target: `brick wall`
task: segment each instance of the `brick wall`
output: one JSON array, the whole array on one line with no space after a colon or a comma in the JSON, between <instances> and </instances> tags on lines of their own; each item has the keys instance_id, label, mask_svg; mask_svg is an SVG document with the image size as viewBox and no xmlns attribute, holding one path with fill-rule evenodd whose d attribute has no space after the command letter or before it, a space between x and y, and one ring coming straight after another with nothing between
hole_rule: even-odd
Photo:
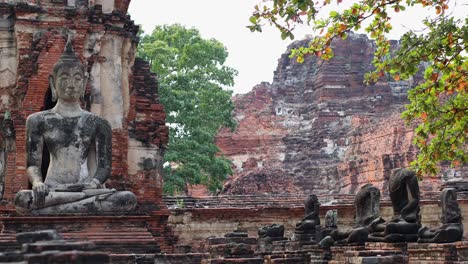
<instances>
[{"instance_id":1,"label":"brick wall","mask_svg":"<svg viewBox=\"0 0 468 264\"><path fill-rule=\"evenodd\" d=\"M138 40L136 36L138 29L126 14L130 0L115 0L115 8L120 11L109 14L103 14L100 6L73 9L65 8L65 4L48 1L33 5L23 4L19 5L0 3L0 12L4 15L11 15L16 35L19 66L17 70L17 86L10 88L9 94L11 102L18 102L0 110L0 115L7 111L11 112L16 134L14 150L7 158L7 170L5 182L4 209L13 209L12 202L18 190L30 188L26 174L25 121L29 114L43 110L49 87L48 78L53 66L62 54L68 32L74 36L73 44L76 54L86 65L93 81L88 83L83 107L89 109L94 100L90 92L97 89L91 85L100 85L98 76L93 76L91 70L97 62L106 60L99 52L100 41L114 37L127 39L133 47L128 57L133 58ZM129 109L122 117L122 126L113 130L112 176L107 185L121 190L126 189L134 191L141 205L152 209L165 207L161 202L162 180L159 167L145 168L140 164L140 160L133 160L128 156L129 140L134 140L156 155L147 158L157 165L162 159L163 151L168 139L168 130L165 124L165 115L163 107L158 101L156 76L150 73L148 63L138 60L133 68L126 73L124 68L121 75L127 75L121 80L128 81L129 95L122 95L125 104L129 105ZM141 167L137 173L129 174L130 163L136 163L130 166ZM121 84L117 83L112 88L124 91ZM112 54L118 58L122 54Z\"/></svg>"}]
</instances>

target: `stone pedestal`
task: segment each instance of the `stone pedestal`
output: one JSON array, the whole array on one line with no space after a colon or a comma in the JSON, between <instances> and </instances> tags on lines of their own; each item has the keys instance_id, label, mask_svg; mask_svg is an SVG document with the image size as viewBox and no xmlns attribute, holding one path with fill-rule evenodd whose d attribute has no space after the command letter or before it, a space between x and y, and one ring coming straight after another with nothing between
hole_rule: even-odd
<instances>
[{"instance_id":1,"label":"stone pedestal","mask_svg":"<svg viewBox=\"0 0 468 264\"><path fill-rule=\"evenodd\" d=\"M442 244L405 243L366 243L366 246L353 246L331 247L331 260L328 264L354 263L373 264L385 263L414 264L425 264L446 263L455 264L468 263L468 241L461 241L461 242Z\"/></svg>"},{"instance_id":2,"label":"stone pedestal","mask_svg":"<svg viewBox=\"0 0 468 264\"><path fill-rule=\"evenodd\" d=\"M259 238L258 241L258 251L261 252L272 252L276 246L276 244L280 244L280 245L287 241L287 238L281 237L267 237L265 238Z\"/></svg>"},{"instance_id":3,"label":"stone pedestal","mask_svg":"<svg viewBox=\"0 0 468 264\"><path fill-rule=\"evenodd\" d=\"M304 245L301 249L293 250L289 249L283 250L276 250L276 249L272 252L266 252L259 254L262 255L266 264L327 264L329 259L329 252L323 250L319 248L315 245Z\"/></svg>"},{"instance_id":4,"label":"stone pedestal","mask_svg":"<svg viewBox=\"0 0 468 264\"><path fill-rule=\"evenodd\" d=\"M230 237L228 238L214 238L208 239L209 249L210 254L212 258L219 258L217 257L226 258L245 258L252 257L255 251L257 244L257 239L249 237Z\"/></svg>"},{"instance_id":5,"label":"stone pedestal","mask_svg":"<svg viewBox=\"0 0 468 264\"><path fill-rule=\"evenodd\" d=\"M303 233L296 231L294 235L294 239L295 241L299 241L304 243L317 244L322 238L322 234L321 227L322 226L318 225L314 228L316 229L311 232Z\"/></svg>"},{"instance_id":6,"label":"stone pedestal","mask_svg":"<svg viewBox=\"0 0 468 264\"><path fill-rule=\"evenodd\" d=\"M226 234L224 238L212 238L208 239L208 244L210 255L210 259L205 260L201 263L206 264L226 264L230 263L243 264L263 264L263 258L254 257L256 256L254 254L257 249L257 238L249 237L246 232L238 231L239 230Z\"/></svg>"},{"instance_id":7,"label":"stone pedestal","mask_svg":"<svg viewBox=\"0 0 468 264\"><path fill-rule=\"evenodd\" d=\"M127 253L140 254L159 253L163 249L164 252L170 251L170 242L165 241L164 237L168 231L165 224L168 216L162 212L161 214L134 216L24 216L0 217L0 223L3 224L3 231L0 235L0 251L12 250L19 249L19 245L16 241L16 233L37 231L49 229L55 229L66 241L86 241L93 242L98 250L112 254L123 254Z\"/></svg>"},{"instance_id":8,"label":"stone pedestal","mask_svg":"<svg viewBox=\"0 0 468 264\"><path fill-rule=\"evenodd\" d=\"M367 243L366 246L335 246L330 248L331 256L331 260L328 264L355 263L365 263L369 264L373 263L377 264L382 263L399 263L401 264L408 263L408 258L406 252L406 243L399 243L401 244L405 244L404 248L400 247L402 245L394 247L395 244L381 243Z\"/></svg>"},{"instance_id":9,"label":"stone pedestal","mask_svg":"<svg viewBox=\"0 0 468 264\"><path fill-rule=\"evenodd\" d=\"M332 259L329 263L331 264L346 263L345 260L345 253L348 251L358 251L365 250L365 247L363 246L334 246L330 248L331 259Z\"/></svg>"}]
</instances>

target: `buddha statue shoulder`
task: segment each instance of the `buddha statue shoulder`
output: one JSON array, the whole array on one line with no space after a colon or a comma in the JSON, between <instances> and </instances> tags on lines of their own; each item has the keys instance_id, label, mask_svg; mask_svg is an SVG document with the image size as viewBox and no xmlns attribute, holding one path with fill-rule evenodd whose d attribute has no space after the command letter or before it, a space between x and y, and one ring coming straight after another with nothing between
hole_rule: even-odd
<instances>
[{"instance_id":1,"label":"buddha statue shoulder","mask_svg":"<svg viewBox=\"0 0 468 264\"><path fill-rule=\"evenodd\" d=\"M87 80L85 67L75 55L69 38L63 54L54 66L53 71L49 77L49 82L52 94L52 100L57 102L54 108L33 114L28 117L26 122L27 166L27 175L32 186L32 190L22 190L16 195L15 202L16 209L20 213L55 214L122 212L132 211L136 205L136 198L134 194L128 191L117 191L113 189L107 189L104 185L111 173L112 149L112 130L110 124L104 119L90 112L83 110L80 105L80 99L84 93ZM45 176L41 173L43 147L47 147L50 154L50 163Z\"/></svg>"}]
</instances>

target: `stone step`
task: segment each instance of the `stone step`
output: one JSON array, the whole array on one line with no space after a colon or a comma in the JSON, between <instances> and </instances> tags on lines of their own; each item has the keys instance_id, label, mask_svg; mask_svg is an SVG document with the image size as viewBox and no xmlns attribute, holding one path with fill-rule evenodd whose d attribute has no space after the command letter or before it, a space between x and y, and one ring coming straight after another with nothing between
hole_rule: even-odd
<instances>
[{"instance_id":1,"label":"stone step","mask_svg":"<svg viewBox=\"0 0 468 264\"><path fill-rule=\"evenodd\" d=\"M214 264L263 264L264 262L263 258L244 258L230 259L227 258L223 259L219 259L211 260L207 263Z\"/></svg>"},{"instance_id":2,"label":"stone step","mask_svg":"<svg viewBox=\"0 0 468 264\"><path fill-rule=\"evenodd\" d=\"M447 261L429 260L410 260L409 263L412 264L467 264L467 262L465 261Z\"/></svg>"},{"instance_id":3,"label":"stone step","mask_svg":"<svg viewBox=\"0 0 468 264\"><path fill-rule=\"evenodd\" d=\"M303 257L291 257L289 258L283 258L273 259L268 263L275 264L309 264L310 262L307 258Z\"/></svg>"},{"instance_id":4,"label":"stone step","mask_svg":"<svg viewBox=\"0 0 468 264\"><path fill-rule=\"evenodd\" d=\"M22 245L23 250L28 253L40 253L46 251L69 251L74 250L85 251L89 251L94 250L95 244L89 241L83 242L82 241L78 242L68 242L64 243L63 241L49 241L45 242L41 242L29 244Z\"/></svg>"},{"instance_id":5,"label":"stone step","mask_svg":"<svg viewBox=\"0 0 468 264\"><path fill-rule=\"evenodd\" d=\"M65 239L70 238L97 238L119 238L124 239L128 238L137 239L151 238L153 237L150 233L144 234L139 234L135 235L129 234L99 234L91 233L93 234L86 233L82 233L80 234L62 234L62 235Z\"/></svg>"},{"instance_id":6,"label":"stone step","mask_svg":"<svg viewBox=\"0 0 468 264\"><path fill-rule=\"evenodd\" d=\"M105 252L116 252L117 248L119 252L123 254L151 254L160 253L161 251L160 247L156 244L148 244L146 245L142 243L123 243L119 244L113 243L96 243L96 250L99 250Z\"/></svg>"}]
</instances>

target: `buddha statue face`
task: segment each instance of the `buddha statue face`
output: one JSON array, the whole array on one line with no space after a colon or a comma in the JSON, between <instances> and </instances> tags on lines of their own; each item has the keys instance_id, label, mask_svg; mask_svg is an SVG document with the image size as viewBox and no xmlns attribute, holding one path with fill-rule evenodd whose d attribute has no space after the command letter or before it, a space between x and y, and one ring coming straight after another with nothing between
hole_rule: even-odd
<instances>
[{"instance_id":1,"label":"buddha statue face","mask_svg":"<svg viewBox=\"0 0 468 264\"><path fill-rule=\"evenodd\" d=\"M52 81L53 83L52 87L55 91L56 97L59 98L65 102L75 102L79 100L83 93L85 84L85 76L83 71L81 67L77 67L72 65L64 65L63 67L59 68L55 76Z\"/></svg>"},{"instance_id":2,"label":"buddha statue face","mask_svg":"<svg viewBox=\"0 0 468 264\"><path fill-rule=\"evenodd\" d=\"M80 98L84 95L85 87L87 81L87 77L84 66L76 56L71 46L71 42L68 41L65 50L59 60L54 66L53 72L49 77L49 82L52 93L52 100L55 101L59 99L64 102L78 102Z\"/></svg>"}]
</instances>

